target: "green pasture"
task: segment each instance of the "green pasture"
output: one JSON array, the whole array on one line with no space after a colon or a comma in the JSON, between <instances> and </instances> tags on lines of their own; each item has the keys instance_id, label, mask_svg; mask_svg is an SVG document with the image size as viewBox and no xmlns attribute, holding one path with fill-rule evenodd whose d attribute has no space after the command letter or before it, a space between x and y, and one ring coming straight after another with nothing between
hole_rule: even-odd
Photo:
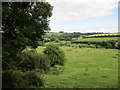
<instances>
[{"instance_id":1,"label":"green pasture","mask_svg":"<svg viewBox=\"0 0 120 90\"><path fill-rule=\"evenodd\" d=\"M65 44L67 42L65 41L61 41L57 42L53 41L52 42L48 42L44 44L46 45L53 44L57 45L61 44Z\"/></svg>"},{"instance_id":2,"label":"green pasture","mask_svg":"<svg viewBox=\"0 0 120 90\"><path fill-rule=\"evenodd\" d=\"M62 35L64 33L46 33L46 35L51 35L49 36L54 35Z\"/></svg>"},{"instance_id":3,"label":"green pasture","mask_svg":"<svg viewBox=\"0 0 120 90\"><path fill-rule=\"evenodd\" d=\"M88 38L78 39L72 40L77 42L81 41L82 43L82 41L93 42L99 42L112 40L118 40L118 37L104 37L100 38L101 37L97 38Z\"/></svg>"},{"instance_id":4,"label":"green pasture","mask_svg":"<svg viewBox=\"0 0 120 90\"><path fill-rule=\"evenodd\" d=\"M64 46L60 47L64 52L67 60L65 65L64 67L64 71L62 72L58 75L50 74L52 73L45 74L45 79L44 77L45 83L44 88L117 88L118 86L118 50L114 49L103 49L85 48L79 48L67 47ZM38 52L42 52L43 51L45 47L38 47L37 50Z\"/></svg>"}]
</instances>

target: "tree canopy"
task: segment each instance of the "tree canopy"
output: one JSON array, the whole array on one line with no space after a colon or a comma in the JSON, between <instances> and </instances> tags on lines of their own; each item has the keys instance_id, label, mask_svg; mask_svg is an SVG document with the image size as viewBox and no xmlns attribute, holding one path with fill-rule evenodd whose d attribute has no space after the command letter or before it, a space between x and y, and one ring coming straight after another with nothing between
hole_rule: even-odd
<instances>
[{"instance_id":1,"label":"tree canopy","mask_svg":"<svg viewBox=\"0 0 120 90\"><path fill-rule=\"evenodd\" d=\"M49 19L52 15L52 10L53 8L49 3L45 2L3 2L2 5L2 29L3 35L2 33L3 47L3 69L7 68L10 64L11 65L14 66L17 62L18 64L19 60L17 60L17 54L19 53L27 47L29 46L33 48L36 48L38 43L37 41L42 39L42 36L45 32L46 31L50 30L49 23ZM9 65L7 65L8 63Z\"/></svg>"}]
</instances>

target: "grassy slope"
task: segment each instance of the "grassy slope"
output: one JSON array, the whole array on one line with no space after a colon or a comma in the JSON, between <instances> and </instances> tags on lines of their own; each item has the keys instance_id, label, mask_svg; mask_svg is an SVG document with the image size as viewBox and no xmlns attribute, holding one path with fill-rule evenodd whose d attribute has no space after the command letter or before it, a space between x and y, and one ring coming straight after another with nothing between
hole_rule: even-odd
<instances>
[{"instance_id":1,"label":"grassy slope","mask_svg":"<svg viewBox=\"0 0 120 90\"><path fill-rule=\"evenodd\" d=\"M118 63L118 58L116 54L118 51L117 50L107 49L94 49L86 48L76 49L68 47L61 47L61 49L63 49L65 53L67 60L65 67L64 72L59 75L57 75L47 74L45 77L45 87L54 88L60 88L64 87L69 88L106 88L117 87L118 79L118 68L117 61ZM40 47L37 49L39 53L40 52L43 51L43 47Z\"/></svg>"},{"instance_id":2,"label":"grassy slope","mask_svg":"<svg viewBox=\"0 0 120 90\"><path fill-rule=\"evenodd\" d=\"M104 38L88 38L78 39L75 41L92 41L90 42L94 41L99 42L111 40L118 40L118 37L106 37Z\"/></svg>"}]
</instances>

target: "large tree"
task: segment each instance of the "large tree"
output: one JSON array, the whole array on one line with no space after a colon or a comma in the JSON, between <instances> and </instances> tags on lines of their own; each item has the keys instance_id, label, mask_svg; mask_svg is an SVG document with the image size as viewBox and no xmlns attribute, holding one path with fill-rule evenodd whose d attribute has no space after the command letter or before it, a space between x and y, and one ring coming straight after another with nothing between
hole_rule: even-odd
<instances>
[{"instance_id":1,"label":"large tree","mask_svg":"<svg viewBox=\"0 0 120 90\"><path fill-rule=\"evenodd\" d=\"M49 25L49 18L51 17L52 13L52 8L53 8L49 3L45 2L10 2L6 2L2 3L2 28L3 32L2 36L3 44L3 61L3 70L5 69L9 69L14 67L20 62L17 57L18 54L27 47L29 46L33 48L37 48L36 47L38 43L37 41L41 39L42 39L42 35L46 32L44 31L50 30Z\"/></svg>"}]
</instances>

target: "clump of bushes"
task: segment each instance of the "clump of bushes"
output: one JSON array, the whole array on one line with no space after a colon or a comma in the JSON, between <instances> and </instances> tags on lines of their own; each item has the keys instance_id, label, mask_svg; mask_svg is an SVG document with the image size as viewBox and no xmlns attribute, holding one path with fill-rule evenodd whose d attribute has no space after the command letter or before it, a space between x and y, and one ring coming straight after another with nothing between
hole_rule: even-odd
<instances>
[{"instance_id":1,"label":"clump of bushes","mask_svg":"<svg viewBox=\"0 0 120 90\"><path fill-rule=\"evenodd\" d=\"M115 45L116 49L120 49L120 39L119 41L115 43Z\"/></svg>"},{"instance_id":2,"label":"clump of bushes","mask_svg":"<svg viewBox=\"0 0 120 90\"><path fill-rule=\"evenodd\" d=\"M24 77L24 79L28 82L28 86L32 87L30 88L41 86L45 85L44 84L44 80L43 77L44 79L44 74L39 73L34 70L33 71L29 71L25 72Z\"/></svg>"},{"instance_id":3,"label":"clump of bushes","mask_svg":"<svg viewBox=\"0 0 120 90\"><path fill-rule=\"evenodd\" d=\"M48 55L50 60L50 66L53 67L56 65L58 65L63 66L65 62L66 59L65 58L64 52L61 50L60 49L57 45L49 45L45 48L44 53L44 54Z\"/></svg>"},{"instance_id":4,"label":"clump of bushes","mask_svg":"<svg viewBox=\"0 0 120 90\"><path fill-rule=\"evenodd\" d=\"M73 40L72 43L80 44L79 47L87 47L94 48L98 48L101 47L99 48L104 48L108 49L106 48L116 49L120 49L120 41L118 40L119 41L115 40L101 41L103 42L99 41L95 42L85 41L81 41ZM98 46L99 46L100 47L98 47Z\"/></svg>"},{"instance_id":5,"label":"clump of bushes","mask_svg":"<svg viewBox=\"0 0 120 90\"><path fill-rule=\"evenodd\" d=\"M46 55L39 53L38 53L34 50L27 50L20 55L20 56L22 60L20 65L17 67L21 70L26 71L36 69L45 70L45 71L49 70L50 66L50 62L47 55Z\"/></svg>"},{"instance_id":6,"label":"clump of bushes","mask_svg":"<svg viewBox=\"0 0 120 90\"><path fill-rule=\"evenodd\" d=\"M27 82L24 78L24 73L19 70L7 70L3 72L2 75L2 84L3 86L1 87L6 88L27 88L28 86Z\"/></svg>"},{"instance_id":7,"label":"clump of bushes","mask_svg":"<svg viewBox=\"0 0 120 90\"><path fill-rule=\"evenodd\" d=\"M50 68L50 62L48 56L43 54L37 53L36 50L32 49L33 50L26 50L21 53L18 55L18 59L22 61L17 65L16 64L16 68L13 69L12 67L12 69L3 71L3 88L31 88L35 87L34 88L39 86L43 86L44 82L43 77L42 75L47 72Z\"/></svg>"},{"instance_id":8,"label":"clump of bushes","mask_svg":"<svg viewBox=\"0 0 120 90\"><path fill-rule=\"evenodd\" d=\"M44 73L48 73L46 72L49 71L51 67L53 68L53 72L54 74L58 74L63 71L62 67L64 64L65 60L65 56L62 50L60 50L58 46L54 45L48 45L44 51L44 54L38 53L34 49L30 50L26 50L21 53L17 56L19 61L21 60L21 62L17 65L16 66L14 69L11 69L3 71L3 88L34 88L39 86L43 86L44 84Z\"/></svg>"},{"instance_id":9,"label":"clump of bushes","mask_svg":"<svg viewBox=\"0 0 120 90\"><path fill-rule=\"evenodd\" d=\"M3 80L2 84L3 82L3 88L31 88L39 86L42 86L44 83L43 78L40 73L39 76L35 71L31 71L23 72L19 70L6 70L5 72L4 70L2 77L3 75L2 80L3 78L2 82Z\"/></svg>"}]
</instances>

